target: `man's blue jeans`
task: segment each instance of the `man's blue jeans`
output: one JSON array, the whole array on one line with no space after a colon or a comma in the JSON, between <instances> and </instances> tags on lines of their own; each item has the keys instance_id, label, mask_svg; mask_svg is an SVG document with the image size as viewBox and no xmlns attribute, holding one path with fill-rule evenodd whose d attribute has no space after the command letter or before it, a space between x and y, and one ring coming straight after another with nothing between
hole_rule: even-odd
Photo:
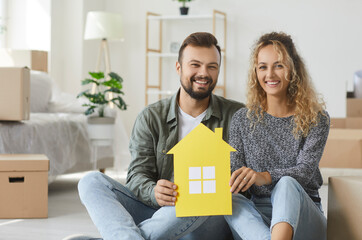
<instances>
[{"instance_id":1,"label":"man's blue jeans","mask_svg":"<svg viewBox=\"0 0 362 240\"><path fill-rule=\"evenodd\" d=\"M297 181L293 178L286 176L280 179L274 188L270 198L253 198L250 200L239 194L233 195L233 203L232 201L233 214L225 217L234 234L236 233L244 240L267 240L271 239L271 231L274 225L280 222L287 222L293 227L294 240L322 240L326 239L326 219L322 211L321 204L313 202L312 200Z\"/></svg>"},{"instance_id":2,"label":"man's blue jeans","mask_svg":"<svg viewBox=\"0 0 362 240\"><path fill-rule=\"evenodd\" d=\"M231 239L231 232L223 216L201 217L176 217L175 208L171 206L166 206L159 209L154 209L140 202L129 189L111 178L99 172L92 172L83 177L78 184L79 195L82 202L85 205L92 220L98 229L102 237L106 240L130 239L134 240L139 239L209 239Z\"/></svg>"}]
</instances>

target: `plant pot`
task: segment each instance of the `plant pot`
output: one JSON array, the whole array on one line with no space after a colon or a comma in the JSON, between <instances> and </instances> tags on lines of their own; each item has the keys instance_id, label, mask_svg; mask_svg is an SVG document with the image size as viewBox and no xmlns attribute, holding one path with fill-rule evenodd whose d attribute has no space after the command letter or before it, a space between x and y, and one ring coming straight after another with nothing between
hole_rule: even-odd
<instances>
[{"instance_id":1,"label":"plant pot","mask_svg":"<svg viewBox=\"0 0 362 240\"><path fill-rule=\"evenodd\" d=\"M183 15L187 15L188 13L189 8L187 7L180 7L180 14Z\"/></svg>"},{"instance_id":2,"label":"plant pot","mask_svg":"<svg viewBox=\"0 0 362 240\"><path fill-rule=\"evenodd\" d=\"M112 142L114 138L114 128L115 118L111 117L89 117L87 123L88 121L87 128L89 137L92 141L96 141L98 146L103 145L110 145Z\"/></svg>"}]
</instances>

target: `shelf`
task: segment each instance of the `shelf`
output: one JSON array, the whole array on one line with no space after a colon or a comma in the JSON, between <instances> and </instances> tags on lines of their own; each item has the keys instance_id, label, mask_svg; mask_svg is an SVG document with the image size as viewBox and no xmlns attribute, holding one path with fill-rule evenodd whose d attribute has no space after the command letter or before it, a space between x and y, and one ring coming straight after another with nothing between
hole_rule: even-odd
<instances>
[{"instance_id":1,"label":"shelf","mask_svg":"<svg viewBox=\"0 0 362 240\"><path fill-rule=\"evenodd\" d=\"M176 58L178 57L178 53L169 53L171 52L165 53L149 52L147 54L148 57L163 57L168 58L168 57L172 58ZM221 56L223 57L225 55L224 51L221 51Z\"/></svg>"},{"instance_id":2,"label":"shelf","mask_svg":"<svg viewBox=\"0 0 362 240\"><path fill-rule=\"evenodd\" d=\"M226 96L226 89L225 85L226 81L226 34L227 36L226 30L227 18L226 13L215 10L214 9L212 14L202 15L160 15L156 13L147 12L146 17L146 41L145 66L146 70L145 75L145 105L148 105L148 97L151 95L157 95L159 99L175 94L176 90L169 90L174 87L167 86L169 87L163 86L163 81L165 81L163 74L165 70L164 64L168 64L172 61L178 59L178 51L170 52L175 48L166 48L165 43L169 33L165 31L163 25L165 25L163 20L182 20L179 22L170 22L170 24L179 24L183 23L190 26L189 20L196 22L191 25L197 24L197 20L207 20L207 26L212 27L212 32L215 36L217 29L222 29L223 45L221 48L221 54L223 58L222 70L223 72L222 82L215 88L221 91L222 96ZM156 41L151 42L156 46L150 47L150 34L156 38ZM152 65L152 71L149 70L150 62ZM221 20L223 24L215 23ZM157 30L158 25L158 31L153 31L156 26ZM152 79L153 85L150 84L150 79ZM205 24L205 22L201 22L201 24ZM152 24L149 23L153 20ZM156 73L159 76L155 76Z\"/></svg>"},{"instance_id":3,"label":"shelf","mask_svg":"<svg viewBox=\"0 0 362 240\"><path fill-rule=\"evenodd\" d=\"M155 95L159 94L162 95L166 95L170 96L176 93L176 91L168 90L161 90L153 89L149 89L147 92L147 94L151 95Z\"/></svg>"},{"instance_id":4,"label":"shelf","mask_svg":"<svg viewBox=\"0 0 362 240\"><path fill-rule=\"evenodd\" d=\"M176 57L176 58L178 57L178 53L163 53L149 52L148 54L147 52L147 56L152 57Z\"/></svg>"},{"instance_id":5,"label":"shelf","mask_svg":"<svg viewBox=\"0 0 362 240\"><path fill-rule=\"evenodd\" d=\"M174 95L177 91L173 90L164 90L152 89L148 89L147 92L148 95L159 95L170 96ZM217 85L214 90L221 89L222 91L223 87L224 86L219 86Z\"/></svg>"},{"instance_id":6,"label":"shelf","mask_svg":"<svg viewBox=\"0 0 362 240\"><path fill-rule=\"evenodd\" d=\"M165 15L163 16L148 16L148 19L151 20L194 20L207 19L211 20L213 19L213 15ZM218 15L218 18L222 18L222 17Z\"/></svg>"}]
</instances>

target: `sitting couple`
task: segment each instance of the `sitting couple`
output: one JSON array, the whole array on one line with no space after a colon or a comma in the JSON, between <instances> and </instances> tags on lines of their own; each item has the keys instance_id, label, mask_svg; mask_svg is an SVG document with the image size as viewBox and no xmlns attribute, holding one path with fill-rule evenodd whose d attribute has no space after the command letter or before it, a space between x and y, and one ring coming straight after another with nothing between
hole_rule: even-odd
<instances>
[{"instance_id":1,"label":"sitting couple","mask_svg":"<svg viewBox=\"0 0 362 240\"><path fill-rule=\"evenodd\" d=\"M176 70L180 78L181 86L177 94L172 97L147 106L137 117L130 139L130 150L132 158L125 186L98 171L90 173L80 180L78 187L80 197L94 223L105 240L132 239L241 239L246 240L269 239L326 239L326 219L322 211L318 190L322 184L322 178L318 167L329 131L329 116L324 109L324 105L315 92L303 61L299 55L290 36L283 33L268 33L259 38L252 53L249 73L247 102L246 107L238 102L227 100L212 93L216 85L221 64L221 51L213 34L198 32L187 37L180 47ZM229 183L232 194L232 215L222 216L176 217L174 207L177 197L177 187L173 182L173 156L165 154L193 129L201 122L212 130L222 126L224 140L238 151L231 153L232 176ZM244 196L245 191L249 197Z\"/></svg>"}]
</instances>

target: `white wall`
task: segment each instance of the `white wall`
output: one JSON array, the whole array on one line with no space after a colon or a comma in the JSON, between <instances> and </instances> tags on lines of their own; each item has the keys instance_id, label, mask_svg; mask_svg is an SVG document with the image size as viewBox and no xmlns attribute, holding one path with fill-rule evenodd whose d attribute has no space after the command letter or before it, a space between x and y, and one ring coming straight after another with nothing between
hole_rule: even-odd
<instances>
[{"instance_id":1,"label":"white wall","mask_svg":"<svg viewBox=\"0 0 362 240\"><path fill-rule=\"evenodd\" d=\"M29 0L25 1L21 0L12 0L7 2L8 7L7 18L7 43L5 47L13 49L22 49L43 50L48 51L50 50L51 28L50 0Z\"/></svg>"},{"instance_id":2,"label":"white wall","mask_svg":"<svg viewBox=\"0 0 362 240\"><path fill-rule=\"evenodd\" d=\"M245 86L249 61L250 48L254 42L261 34L271 31L284 31L292 35L299 51L304 58L317 89L324 97L327 103L327 109L332 117L345 117L345 99L347 83L350 91L352 86L353 73L362 68L362 43L362 28L358 27L362 21L362 15L358 13L362 7L362 1L322 0L317 1L309 0L300 1L280 0L271 1L265 0L254 1L250 0L225 0L221 1L213 0L197 0L190 3L190 14L210 14L214 8L228 13L227 52L227 97L245 102ZM65 70L59 81L63 82L63 89L74 93L76 88L80 88L80 79L86 77L86 72L94 69L96 56L98 51L98 44L94 42L83 42L82 37L86 11L99 9L123 14L125 42L110 42L111 69L120 74L124 79L125 100L129 105L129 109L122 113L128 132L130 132L136 116L144 106L145 56L145 15L148 10L162 14L178 14L179 2L170 0L135 0L131 1L113 0L97 1L93 0L91 6L85 1L75 1L65 0L70 6L57 9L53 8L53 17L62 13L64 23L58 22L58 27L65 23L73 29L66 38L63 28L51 30L60 32L55 35L60 38L57 45L51 48L58 53L56 57L52 55L52 73L55 62ZM67 41L67 46L59 43L59 41ZM177 78L169 81L178 81Z\"/></svg>"},{"instance_id":3,"label":"white wall","mask_svg":"<svg viewBox=\"0 0 362 240\"><path fill-rule=\"evenodd\" d=\"M0 0L0 48L6 48L7 42L7 28L8 4L8 0Z\"/></svg>"},{"instance_id":4,"label":"white wall","mask_svg":"<svg viewBox=\"0 0 362 240\"><path fill-rule=\"evenodd\" d=\"M81 89L80 84L80 80L82 79L83 53L83 0L67 0L55 1L53 0L51 8L52 19L51 24L51 50L50 54L51 60L50 73L53 78L61 89L70 93L75 94L79 93Z\"/></svg>"}]
</instances>

